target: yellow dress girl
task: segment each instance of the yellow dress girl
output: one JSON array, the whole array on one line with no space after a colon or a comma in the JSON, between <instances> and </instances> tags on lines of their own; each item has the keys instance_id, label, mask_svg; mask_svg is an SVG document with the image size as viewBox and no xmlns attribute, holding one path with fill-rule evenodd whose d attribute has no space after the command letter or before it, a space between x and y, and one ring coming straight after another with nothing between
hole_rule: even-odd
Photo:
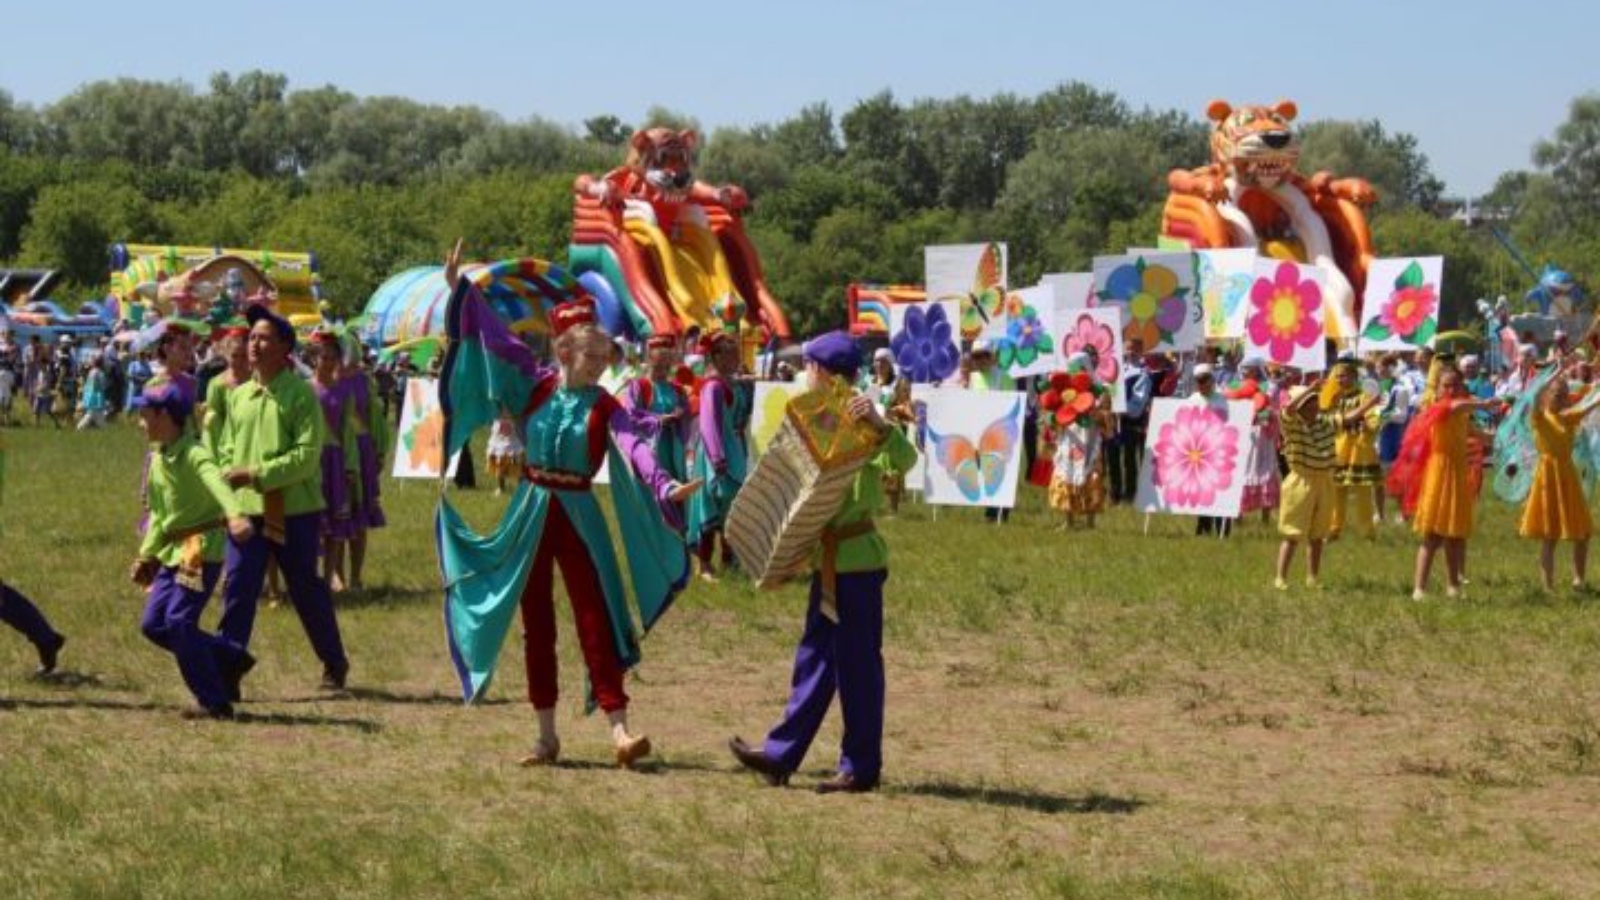
<instances>
[{"instance_id":1,"label":"yellow dress girl","mask_svg":"<svg viewBox=\"0 0 1600 900\"><path fill-rule=\"evenodd\" d=\"M1585 582L1588 542L1594 529L1581 477L1574 460L1574 444L1583 420L1600 401L1600 393L1592 394L1579 404L1571 402L1566 375L1563 371L1543 389L1529 420L1539 458L1519 528L1521 537L1541 540L1540 566L1543 585L1546 591L1554 590L1554 557L1557 541L1573 541L1573 586L1581 588Z\"/></svg>"}]
</instances>

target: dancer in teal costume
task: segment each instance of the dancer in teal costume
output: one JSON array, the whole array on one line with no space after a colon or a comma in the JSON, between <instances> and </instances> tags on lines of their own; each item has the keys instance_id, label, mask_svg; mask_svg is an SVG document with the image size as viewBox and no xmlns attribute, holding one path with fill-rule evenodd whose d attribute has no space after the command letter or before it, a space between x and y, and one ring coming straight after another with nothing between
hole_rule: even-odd
<instances>
[{"instance_id":1,"label":"dancer in teal costume","mask_svg":"<svg viewBox=\"0 0 1600 900\"><path fill-rule=\"evenodd\" d=\"M739 365L737 338L725 332L719 332L704 339L705 354L715 372L702 383L699 393L698 425L692 475L707 486L691 498L688 505L687 541L697 549L701 579L714 581L715 544L729 510L747 475L748 463L747 446L742 434L742 424L748 421L748 404L743 404L741 387L735 381ZM729 556L724 546L724 563Z\"/></svg>"},{"instance_id":2,"label":"dancer in teal costume","mask_svg":"<svg viewBox=\"0 0 1600 900\"><path fill-rule=\"evenodd\" d=\"M539 736L524 765L556 762L554 615L550 604L553 566L560 565L590 676L590 702L607 712L619 764L626 767L651 751L648 738L629 734L622 676L640 660L639 639L616 551L591 482L603 459L610 459L611 491L641 629L649 631L687 580L688 562L682 537L673 527L679 520L678 506L698 485L680 485L656 464L650 446L636 435L630 415L595 382L605 363L606 341L587 299L558 306L550 312L560 370L540 365L470 283L458 280L446 314L449 345L439 391L446 418L446 456L462 447L473 432L508 411L524 422L528 469L497 528L479 536L446 500L440 500L436 536L446 589L445 618L451 654L469 703L484 694L519 602L528 648L529 695L539 717Z\"/></svg>"}]
</instances>

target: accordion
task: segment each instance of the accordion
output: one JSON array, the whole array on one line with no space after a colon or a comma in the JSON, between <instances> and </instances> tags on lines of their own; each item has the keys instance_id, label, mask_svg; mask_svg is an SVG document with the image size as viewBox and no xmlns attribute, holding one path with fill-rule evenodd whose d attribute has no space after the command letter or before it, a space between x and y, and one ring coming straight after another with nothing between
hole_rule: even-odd
<instances>
[{"instance_id":1,"label":"accordion","mask_svg":"<svg viewBox=\"0 0 1600 900\"><path fill-rule=\"evenodd\" d=\"M725 522L724 534L739 563L761 589L771 588L808 574L826 524L836 515L858 472L878 451L882 439L869 424L851 420L846 410L853 393L847 382L834 377L824 386L794 397L787 405L781 426L736 496Z\"/></svg>"}]
</instances>

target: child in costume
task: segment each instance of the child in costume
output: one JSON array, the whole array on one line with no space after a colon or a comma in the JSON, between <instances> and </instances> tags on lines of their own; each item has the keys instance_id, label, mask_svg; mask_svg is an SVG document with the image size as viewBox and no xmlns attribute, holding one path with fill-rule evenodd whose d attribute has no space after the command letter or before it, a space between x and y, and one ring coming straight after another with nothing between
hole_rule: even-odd
<instances>
[{"instance_id":1,"label":"child in costume","mask_svg":"<svg viewBox=\"0 0 1600 900\"><path fill-rule=\"evenodd\" d=\"M1573 401L1566 372L1562 370L1539 387L1529 421L1538 458L1518 531L1522 537L1541 540L1539 561L1543 587L1547 592L1554 590L1555 549L1559 540L1573 542L1573 588L1584 588L1588 546L1593 529L1585 487L1575 463L1575 444L1580 440L1583 420L1600 402L1600 392L1592 393L1579 403ZM1585 461L1593 463L1592 450L1586 447Z\"/></svg>"},{"instance_id":2,"label":"child in costume","mask_svg":"<svg viewBox=\"0 0 1600 900\"><path fill-rule=\"evenodd\" d=\"M350 496L351 479L345 463L344 436L350 411L346 386L339 378L341 348L337 334L328 330L319 330L311 334L309 342L314 368L311 384L324 418L323 439L320 454L322 505L320 530L323 550L323 577L332 593L342 593L346 586L343 575L346 549L356 530L353 506Z\"/></svg>"},{"instance_id":3,"label":"child in costume","mask_svg":"<svg viewBox=\"0 0 1600 900\"><path fill-rule=\"evenodd\" d=\"M1435 381L1436 391L1428 406L1412 421L1405 437L1400 459L1390 473L1391 491L1395 482L1404 486L1403 509L1412 514L1413 529L1421 538L1414 571L1413 600L1425 599L1425 589L1433 561L1441 547L1445 553L1447 571L1446 596L1460 596L1466 553L1466 542L1472 530L1476 493L1468 457L1468 439L1473 411L1502 405L1496 400L1468 400L1459 370L1437 359L1433 365L1441 367Z\"/></svg>"},{"instance_id":4,"label":"child in costume","mask_svg":"<svg viewBox=\"0 0 1600 900\"><path fill-rule=\"evenodd\" d=\"M250 369L246 346L248 326L242 319L221 326L213 332L213 352L226 362L227 367L208 382L201 417L201 436L206 449L215 456L221 434L226 426L227 399L229 392L250 380Z\"/></svg>"},{"instance_id":5,"label":"child in costume","mask_svg":"<svg viewBox=\"0 0 1600 900\"><path fill-rule=\"evenodd\" d=\"M882 419L869 395L858 394L850 400L848 415L872 425L882 442L882 450L857 472L853 486L826 527L816 559L804 632L796 652L790 697L780 722L771 729L762 747L752 746L736 735L730 741L730 750L742 765L763 775L770 785L783 784L799 768L837 692L845 725L837 775L817 786L821 793L872 791L881 778L885 680L882 655L883 588L888 576L888 549L871 518L882 503L882 474L886 465L909 470L917 452L905 434ZM806 378L814 389L833 377L853 381L862 357L848 333L832 332L805 343Z\"/></svg>"},{"instance_id":6,"label":"child in costume","mask_svg":"<svg viewBox=\"0 0 1600 900\"><path fill-rule=\"evenodd\" d=\"M882 417L893 426L905 432L912 426L915 416L912 406L911 381L897 374L892 351L888 348L878 348L873 355L873 370L870 384L874 394L874 401ZM883 488L890 518L897 516L902 499L905 495L907 471L894 467L889 460L884 460Z\"/></svg>"},{"instance_id":7,"label":"child in costume","mask_svg":"<svg viewBox=\"0 0 1600 900\"><path fill-rule=\"evenodd\" d=\"M654 335L646 342L646 374L628 383L619 399L650 436L657 463L676 481L687 481L687 449L695 421L691 413L688 393L673 379L679 365L676 339L669 335Z\"/></svg>"},{"instance_id":8,"label":"child in costume","mask_svg":"<svg viewBox=\"0 0 1600 900\"><path fill-rule=\"evenodd\" d=\"M446 314L449 345L439 388L446 421L446 457L461 447L475 430L510 412L523 422L528 466L496 530L480 537L446 500L441 500L436 531L445 581L447 638L467 702L481 698L492 675L514 611L521 607L529 697L538 718L538 735L524 765L551 765L561 753L554 712L558 696L553 574L561 567L591 685L591 702L607 713L618 766L630 767L651 751L649 738L629 731L624 674L639 661L639 636L629 608L621 568L625 561L644 630L649 630L687 580L688 558L681 535L668 524L679 516L676 506L698 487L676 483L658 464L648 444L640 438L631 415L597 384L612 347L587 298L560 305L549 312L559 370L541 365L493 312L472 283L454 278L454 253L446 275L455 288ZM609 459L610 489L624 546L620 562L591 482L603 459Z\"/></svg>"},{"instance_id":9,"label":"child in costume","mask_svg":"<svg viewBox=\"0 0 1600 900\"><path fill-rule=\"evenodd\" d=\"M248 540L254 531L248 518L244 518L226 481L188 423L194 401L180 385L162 376L152 380L132 403L154 448L148 480L149 522L129 578L149 592L140 628L150 641L174 654L182 677L199 705L185 713L186 718L232 718L239 681L255 662L240 645L201 630L200 619L220 574L224 552L223 525L238 540Z\"/></svg>"},{"instance_id":10,"label":"child in costume","mask_svg":"<svg viewBox=\"0 0 1600 900\"><path fill-rule=\"evenodd\" d=\"M502 414L494 422L487 445L487 462L490 474L496 478L496 496L503 495L507 479L520 480L525 460L525 450L518 432L518 424L510 414Z\"/></svg>"},{"instance_id":11,"label":"child in costume","mask_svg":"<svg viewBox=\"0 0 1600 900\"><path fill-rule=\"evenodd\" d=\"M1109 395L1092 379L1086 355L1079 353L1069 360L1066 372L1051 376L1049 389L1040 397L1040 406L1046 415L1040 431L1048 429L1053 433L1055 449L1048 498L1051 507L1064 515L1063 528L1076 528L1078 515L1084 517L1088 528L1094 528L1096 516L1104 510L1103 450L1106 432L1113 427L1109 407Z\"/></svg>"},{"instance_id":12,"label":"child in costume","mask_svg":"<svg viewBox=\"0 0 1600 900\"><path fill-rule=\"evenodd\" d=\"M9 584L0 579L0 620L20 633L35 647L39 661L35 674L42 677L54 673L58 663L59 654L67 639L55 630L32 602ZM6 454L4 442L0 439L0 491L3 491Z\"/></svg>"},{"instance_id":13,"label":"child in costume","mask_svg":"<svg viewBox=\"0 0 1600 900\"><path fill-rule=\"evenodd\" d=\"M349 406L342 438L354 529L349 545L349 587L356 591L364 590L364 568L369 532L386 526L380 499L380 487L383 459L382 440L386 439L387 429L381 408L375 400L377 389L373 378L363 366L361 346L353 328L347 325L339 331L342 351L339 378Z\"/></svg>"},{"instance_id":14,"label":"child in costume","mask_svg":"<svg viewBox=\"0 0 1600 900\"><path fill-rule=\"evenodd\" d=\"M745 443L739 428L741 393L734 382L739 369L738 342L735 336L726 332L717 332L704 338L705 351L713 373L702 382L699 391L697 443L692 475L707 486L689 500L687 537L690 544L697 548L701 579L716 581L714 562L716 544L729 508L747 476L748 460ZM724 547L724 562L728 556Z\"/></svg>"},{"instance_id":15,"label":"child in costume","mask_svg":"<svg viewBox=\"0 0 1600 900\"><path fill-rule=\"evenodd\" d=\"M1375 538L1374 492L1381 488L1383 476L1377 453L1377 440L1381 419L1376 410L1382 399L1381 394L1367 395L1358 381L1358 362L1354 356L1344 355L1337 360L1333 369L1333 379L1323 385L1322 408L1338 412L1339 430L1335 444L1336 467L1334 471L1335 496L1329 540L1337 540L1343 532L1351 499L1355 502L1354 527L1367 539Z\"/></svg>"},{"instance_id":16,"label":"child in costume","mask_svg":"<svg viewBox=\"0 0 1600 900\"><path fill-rule=\"evenodd\" d=\"M1281 473L1279 467L1279 447L1280 437L1279 414L1275 387L1265 376L1265 362L1258 358L1244 360L1240 368L1243 377L1239 385L1225 392L1227 399L1249 401L1252 405L1251 450L1244 472L1240 511L1241 517L1253 511L1259 511L1262 523L1267 523L1272 512L1278 507L1281 490Z\"/></svg>"},{"instance_id":17,"label":"child in costume","mask_svg":"<svg viewBox=\"0 0 1600 900\"><path fill-rule=\"evenodd\" d=\"M1318 587L1324 544L1330 534L1336 494L1333 473L1335 466L1335 444L1339 413L1322 411L1315 384L1291 388L1281 420L1283 455L1291 471L1282 483L1279 510L1279 532L1283 539L1279 549L1274 587L1287 591L1289 569L1299 542L1303 540L1307 543L1307 587Z\"/></svg>"}]
</instances>

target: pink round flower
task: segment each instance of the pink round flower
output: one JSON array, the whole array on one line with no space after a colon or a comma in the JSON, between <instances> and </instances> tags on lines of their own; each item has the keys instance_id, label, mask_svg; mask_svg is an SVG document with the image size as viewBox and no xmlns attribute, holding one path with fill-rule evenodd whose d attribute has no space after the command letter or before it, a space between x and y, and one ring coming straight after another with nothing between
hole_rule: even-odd
<instances>
[{"instance_id":1,"label":"pink round flower","mask_svg":"<svg viewBox=\"0 0 1600 900\"><path fill-rule=\"evenodd\" d=\"M1064 338L1063 349L1066 356L1091 349L1095 351L1096 366L1094 375L1101 384L1116 385L1119 379L1120 364L1115 335L1110 327L1098 322L1090 315L1080 315L1070 332Z\"/></svg>"},{"instance_id":2,"label":"pink round flower","mask_svg":"<svg viewBox=\"0 0 1600 900\"><path fill-rule=\"evenodd\" d=\"M1214 505L1218 493L1231 487L1239 450L1240 432L1204 406L1184 406L1179 409L1173 421L1162 426L1155 444L1155 480L1167 505L1174 508L1204 508Z\"/></svg>"},{"instance_id":3,"label":"pink round flower","mask_svg":"<svg viewBox=\"0 0 1600 900\"><path fill-rule=\"evenodd\" d=\"M1433 284L1425 284L1419 287L1403 287L1394 291L1379 312L1379 319L1394 335L1404 338L1414 334L1421 325L1435 313L1438 303Z\"/></svg>"},{"instance_id":4,"label":"pink round flower","mask_svg":"<svg viewBox=\"0 0 1600 900\"><path fill-rule=\"evenodd\" d=\"M1272 361L1286 364L1293 359L1296 347L1310 348L1322 339L1323 331L1319 312L1322 302L1321 286L1313 279L1301 280L1296 264L1284 262L1276 269L1273 279L1259 278L1253 284L1250 293L1251 312L1247 320L1247 332L1253 345L1266 348Z\"/></svg>"}]
</instances>

